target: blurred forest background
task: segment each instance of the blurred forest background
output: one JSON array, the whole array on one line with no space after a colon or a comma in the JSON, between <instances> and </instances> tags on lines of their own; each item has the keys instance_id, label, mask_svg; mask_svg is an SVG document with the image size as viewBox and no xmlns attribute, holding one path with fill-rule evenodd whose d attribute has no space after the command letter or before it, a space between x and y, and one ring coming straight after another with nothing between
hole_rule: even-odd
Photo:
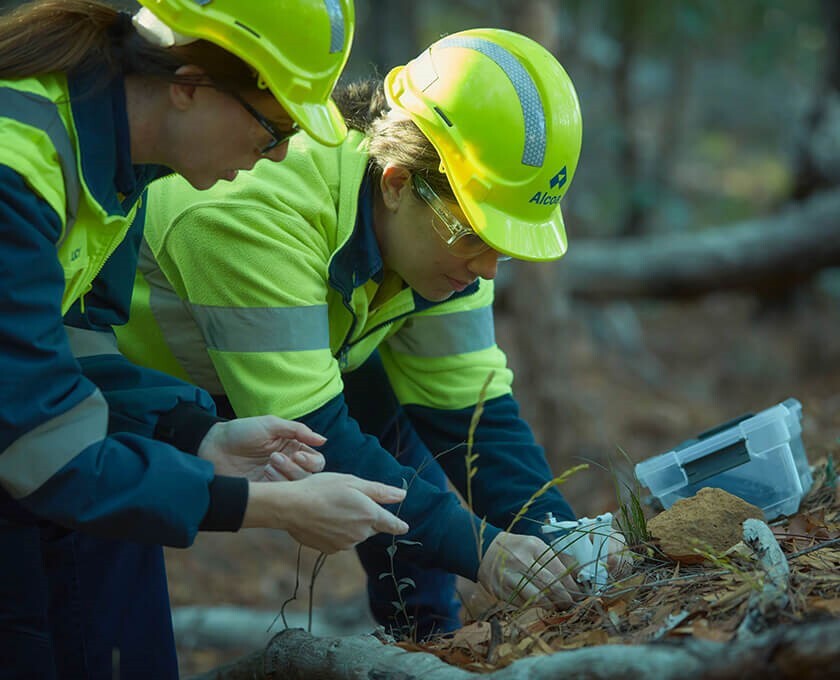
<instances>
[{"instance_id":1,"label":"blurred forest background","mask_svg":"<svg viewBox=\"0 0 840 680\"><path fill-rule=\"evenodd\" d=\"M345 80L384 74L445 33L478 26L508 27L531 36L557 55L577 87L584 119L584 142L579 168L563 204L570 249L566 258L552 264L504 263L497 306L497 335L516 373L515 392L556 473L584 461L591 467L570 480L563 490L580 516L616 508L615 481L632 475L632 464L668 449L718 423L795 397L803 403L804 444L812 461L835 449L840 427L840 192L840 4L834 0L679 0L356 0L357 31ZM295 589L297 550L290 540L271 532L248 531L232 536L202 535L191 550L168 550L172 602L179 606L232 604L276 614ZM330 556L315 584L314 605L328 612L326 620L364 621L363 577L353 554ZM204 669L245 650L219 636L211 643L181 627L182 673ZM289 611L306 611L309 571L315 556L304 556L301 591Z\"/></svg>"}]
</instances>

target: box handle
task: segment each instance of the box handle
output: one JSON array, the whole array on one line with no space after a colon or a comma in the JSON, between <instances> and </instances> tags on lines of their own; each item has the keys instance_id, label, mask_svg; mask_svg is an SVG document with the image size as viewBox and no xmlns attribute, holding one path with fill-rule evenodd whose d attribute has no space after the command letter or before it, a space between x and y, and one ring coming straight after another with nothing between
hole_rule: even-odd
<instances>
[{"instance_id":1,"label":"box handle","mask_svg":"<svg viewBox=\"0 0 840 680\"><path fill-rule=\"evenodd\" d=\"M698 483L725 471L749 462L750 458L746 445L746 440L742 439L691 462L686 463L682 466L689 484Z\"/></svg>"},{"instance_id":2,"label":"box handle","mask_svg":"<svg viewBox=\"0 0 840 680\"><path fill-rule=\"evenodd\" d=\"M754 416L754 413L747 413L705 431L697 436L697 440L702 440L736 425Z\"/></svg>"}]
</instances>

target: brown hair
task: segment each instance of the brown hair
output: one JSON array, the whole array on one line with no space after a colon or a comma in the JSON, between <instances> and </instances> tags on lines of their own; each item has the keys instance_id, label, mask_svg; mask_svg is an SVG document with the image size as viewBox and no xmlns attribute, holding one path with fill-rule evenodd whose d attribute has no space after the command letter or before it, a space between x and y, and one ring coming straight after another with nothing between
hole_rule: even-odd
<instances>
[{"instance_id":1,"label":"brown hair","mask_svg":"<svg viewBox=\"0 0 840 680\"><path fill-rule=\"evenodd\" d=\"M167 48L157 47L142 39L131 24L131 14L120 12L97 0L36 0L19 6L10 12L0 16L0 79L15 79L57 72L70 73L102 65L112 74L154 76L170 81L185 81L173 74L181 65L192 64L201 67L216 87L223 89L245 90L257 88L256 72L240 59L209 41L201 40L182 46Z\"/></svg>"},{"instance_id":2,"label":"brown hair","mask_svg":"<svg viewBox=\"0 0 840 680\"><path fill-rule=\"evenodd\" d=\"M389 109L385 96L382 80L369 79L339 86L333 93L333 97L344 117L349 128L363 132L369 139L370 170L374 178L378 179L387 163L394 163L422 176L439 196L455 201L454 194L445 175L439 171L441 160L438 152L413 121L401 112Z\"/></svg>"}]
</instances>

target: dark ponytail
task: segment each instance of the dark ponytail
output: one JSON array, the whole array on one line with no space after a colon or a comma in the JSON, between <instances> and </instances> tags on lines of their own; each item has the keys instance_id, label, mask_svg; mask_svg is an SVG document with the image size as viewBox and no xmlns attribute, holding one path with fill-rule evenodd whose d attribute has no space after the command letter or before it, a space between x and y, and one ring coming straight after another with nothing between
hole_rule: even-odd
<instances>
[{"instance_id":1,"label":"dark ponytail","mask_svg":"<svg viewBox=\"0 0 840 680\"><path fill-rule=\"evenodd\" d=\"M384 93L383 83L381 79L372 78L347 84L339 85L333 93L333 98L342 114L349 128L367 133L375 120L382 117L388 108Z\"/></svg>"},{"instance_id":2,"label":"dark ponytail","mask_svg":"<svg viewBox=\"0 0 840 680\"><path fill-rule=\"evenodd\" d=\"M239 91L257 88L256 73L245 62L209 41L199 40L183 46L164 48L150 44L139 35L132 24L130 14L118 11L98 0L36 0L21 5L7 14L0 15L0 79L15 79L57 72L69 73L97 66L104 66L113 74L154 76L170 81L183 80L174 76L174 72L185 63L200 66L216 86Z\"/></svg>"}]
</instances>

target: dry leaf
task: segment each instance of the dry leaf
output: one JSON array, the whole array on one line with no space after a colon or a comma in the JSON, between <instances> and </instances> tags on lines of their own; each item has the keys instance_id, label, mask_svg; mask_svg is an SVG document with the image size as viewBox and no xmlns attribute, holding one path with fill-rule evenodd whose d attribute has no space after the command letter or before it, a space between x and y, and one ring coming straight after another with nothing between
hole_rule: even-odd
<instances>
[{"instance_id":1,"label":"dry leaf","mask_svg":"<svg viewBox=\"0 0 840 680\"><path fill-rule=\"evenodd\" d=\"M809 598L808 605L820 611L826 612L833 616L840 616L840 598L827 599L815 598Z\"/></svg>"},{"instance_id":2,"label":"dry leaf","mask_svg":"<svg viewBox=\"0 0 840 680\"><path fill-rule=\"evenodd\" d=\"M478 651L485 653L489 644L491 633L491 625L487 622L475 622L464 626L453 633L449 645L454 648L460 648Z\"/></svg>"},{"instance_id":3,"label":"dry leaf","mask_svg":"<svg viewBox=\"0 0 840 680\"><path fill-rule=\"evenodd\" d=\"M717 627L712 627L707 619L696 619L691 626L692 633L696 638L706 640L718 642L728 642L734 637L735 632L723 630Z\"/></svg>"}]
</instances>

